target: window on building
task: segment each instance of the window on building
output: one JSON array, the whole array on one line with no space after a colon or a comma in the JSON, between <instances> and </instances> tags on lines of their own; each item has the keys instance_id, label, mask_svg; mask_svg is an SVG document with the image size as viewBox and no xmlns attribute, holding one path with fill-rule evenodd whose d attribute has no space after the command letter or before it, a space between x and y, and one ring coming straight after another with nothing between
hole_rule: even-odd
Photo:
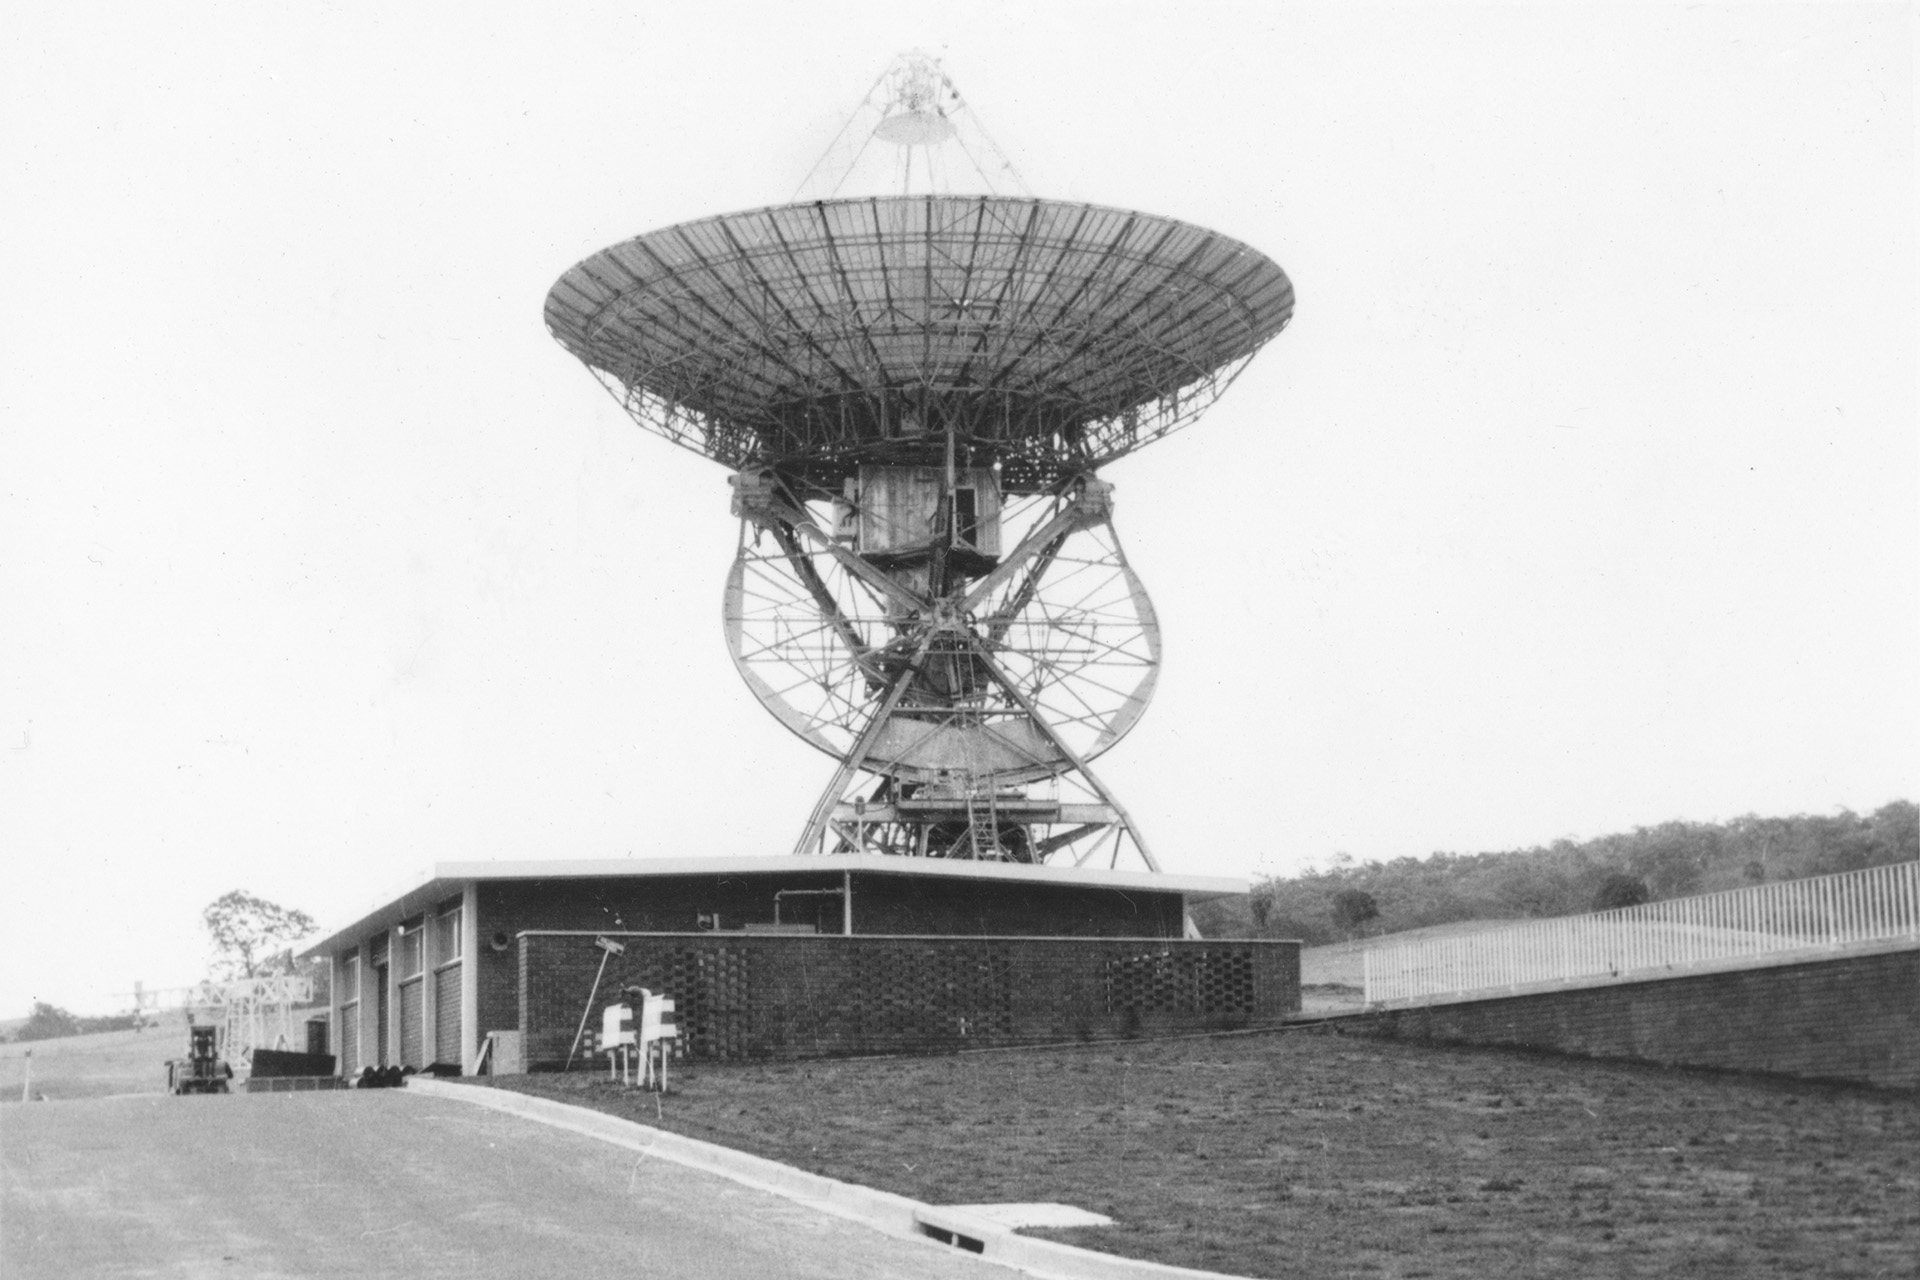
<instances>
[{"instance_id":1,"label":"window on building","mask_svg":"<svg viewBox=\"0 0 1920 1280\"><path fill-rule=\"evenodd\" d=\"M339 1003L343 1005L356 1001L359 997L359 955L353 954L345 957L341 969L340 998Z\"/></svg>"},{"instance_id":2,"label":"window on building","mask_svg":"<svg viewBox=\"0 0 1920 1280\"><path fill-rule=\"evenodd\" d=\"M434 964L438 966L458 960L462 957L463 939L463 902L457 898L442 904L435 921Z\"/></svg>"},{"instance_id":3,"label":"window on building","mask_svg":"<svg viewBox=\"0 0 1920 1280\"><path fill-rule=\"evenodd\" d=\"M422 973L424 932L422 921L417 920L401 926L399 942L399 975L402 980L416 976Z\"/></svg>"}]
</instances>

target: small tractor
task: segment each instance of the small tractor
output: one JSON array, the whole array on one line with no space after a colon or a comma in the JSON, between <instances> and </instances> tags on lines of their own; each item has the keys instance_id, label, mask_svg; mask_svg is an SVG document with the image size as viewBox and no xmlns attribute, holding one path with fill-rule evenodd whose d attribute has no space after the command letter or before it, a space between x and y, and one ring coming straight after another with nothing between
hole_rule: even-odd
<instances>
[{"instance_id":1,"label":"small tractor","mask_svg":"<svg viewBox=\"0 0 1920 1280\"><path fill-rule=\"evenodd\" d=\"M228 1093L233 1072L231 1066L221 1059L216 1048L216 1026L191 1026L187 1057L168 1060L167 1065L169 1093L177 1095L200 1093Z\"/></svg>"}]
</instances>

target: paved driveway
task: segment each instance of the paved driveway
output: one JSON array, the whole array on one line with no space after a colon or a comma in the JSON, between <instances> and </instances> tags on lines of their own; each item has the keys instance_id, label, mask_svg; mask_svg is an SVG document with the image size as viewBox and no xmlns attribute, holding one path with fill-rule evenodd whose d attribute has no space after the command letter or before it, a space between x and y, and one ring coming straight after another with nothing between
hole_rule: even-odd
<instances>
[{"instance_id":1,"label":"paved driveway","mask_svg":"<svg viewBox=\"0 0 1920 1280\"><path fill-rule=\"evenodd\" d=\"M895 1239L765 1193L532 1122L448 1101L359 1091L322 1094L116 1098L0 1107L0 1273L8 1277L365 1277L564 1277L773 1278L949 1277L978 1280L1015 1274L929 1242Z\"/></svg>"}]
</instances>

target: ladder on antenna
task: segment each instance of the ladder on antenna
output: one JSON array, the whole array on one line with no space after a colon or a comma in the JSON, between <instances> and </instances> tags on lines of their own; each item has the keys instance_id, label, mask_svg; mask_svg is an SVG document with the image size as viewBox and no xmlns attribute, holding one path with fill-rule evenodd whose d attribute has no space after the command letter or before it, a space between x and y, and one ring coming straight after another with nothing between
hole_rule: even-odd
<instances>
[{"instance_id":1,"label":"ladder on antenna","mask_svg":"<svg viewBox=\"0 0 1920 1280\"><path fill-rule=\"evenodd\" d=\"M990 782L985 797L984 814L982 810L980 789L975 785L970 785L967 797L968 836L973 860L997 860L1003 856L999 840L999 826L995 793Z\"/></svg>"}]
</instances>

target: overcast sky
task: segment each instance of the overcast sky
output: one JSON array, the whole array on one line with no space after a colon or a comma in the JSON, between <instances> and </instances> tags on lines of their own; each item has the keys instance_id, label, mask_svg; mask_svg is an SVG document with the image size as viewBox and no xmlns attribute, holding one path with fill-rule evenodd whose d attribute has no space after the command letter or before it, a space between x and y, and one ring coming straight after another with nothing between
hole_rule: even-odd
<instances>
[{"instance_id":1,"label":"overcast sky","mask_svg":"<svg viewBox=\"0 0 1920 1280\"><path fill-rule=\"evenodd\" d=\"M720 633L720 594L735 542L723 469L640 431L542 329L543 295L569 265L612 242L683 219L785 201L893 55L934 51L1035 194L1170 214L1242 238L1285 266L1299 290L1296 319L1199 425L1113 467L1120 533L1162 616L1165 666L1153 709L1100 766L1171 871L1254 875L1325 861L1518 847L1681 819L1870 808L1920 791L1920 471L1915 422L1913 27L1908 6L1171 4L112 5L28 0L0 17L0 494L0 1016L39 1000L105 1012L134 984L181 985L205 974L199 908L239 886L338 924L440 859L763 855L788 850L832 765L770 719L735 676Z\"/></svg>"}]
</instances>

